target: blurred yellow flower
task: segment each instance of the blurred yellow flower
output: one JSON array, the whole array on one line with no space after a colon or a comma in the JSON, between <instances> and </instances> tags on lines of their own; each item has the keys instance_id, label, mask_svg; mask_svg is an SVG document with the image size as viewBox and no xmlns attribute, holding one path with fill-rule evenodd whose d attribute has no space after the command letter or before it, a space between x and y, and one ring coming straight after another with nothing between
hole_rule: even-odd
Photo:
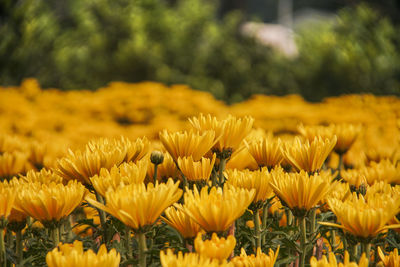
<instances>
[{"instance_id":1,"label":"blurred yellow flower","mask_svg":"<svg viewBox=\"0 0 400 267\"><path fill-rule=\"evenodd\" d=\"M26 175L19 178L19 181L25 183L34 183L36 182L44 184L57 183L62 183L63 181L62 177L50 170L43 169L40 171L36 171L32 170L28 171Z\"/></svg>"},{"instance_id":2,"label":"blurred yellow flower","mask_svg":"<svg viewBox=\"0 0 400 267\"><path fill-rule=\"evenodd\" d=\"M239 119L231 115L230 115L225 119L220 121L215 117L214 117L209 114L205 116L201 113L198 117L194 117L189 119L189 121L194 128L200 131L204 132L208 130L212 130L215 131L216 138L218 138L218 142L214 145L214 149L219 152L230 149L230 150L235 151L239 147L241 143L251 131L253 125L254 119L250 117L239 118Z\"/></svg>"},{"instance_id":3,"label":"blurred yellow flower","mask_svg":"<svg viewBox=\"0 0 400 267\"><path fill-rule=\"evenodd\" d=\"M186 191L184 195L184 202L183 211L186 213L203 228L206 232L221 232L226 230L231 226L233 222L243 214L252 201L255 196L256 191L254 189L248 190L225 185L224 189L220 188L212 187L210 191L208 187L203 187L200 193L195 185L193 190Z\"/></svg>"},{"instance_id":4,"label":"blurred yellow flower","mask_svg":"<svg viewBox=\"0 0 400 267\"><path fill-rule=\"evenodd\" d=\"M105 195L106 201L106 206L90 198L86 198L86 201L92 205L103 210L117 218L132 229L137 230L145 226L149 226L155 223L158 218L165 209L180 199L182 194L182 190L178 188L179 182L174 183L170 178L167 183L157 184L154 186L151 182L147 186L142 183L140 184L132 184L113 190L107 191Z\"/></svg>"},{"instance_id":5,"label":"blurred yellow flower","mask_svg":"<svg viewBox=\"0 0 400 267\"><path fill-rule=\"evenodd\" d=\"M106 169L101 169L99 175L96 175L90 178L90 180L96 192L104 197L107 190L113 189L114 190L119 187L135 183L142 183L144 180L147 172L148 162L144 160L139 160L136 164L133 162L123 163L117 167L117 166L112 167L110 171Z\"/></svg>"},{"instance_id":6,"label":"blurred yellow flower","mask_svg":"<svg viewBox=\"0 0 400 267\"><path fill-rule=\"evenodd\" d=\"M6 152L2 154L0 154L0 181L7 179L7 180L12 178L12 177L22 173L26 171L26 166L28 162L28 154L16 151L15 151L13 152Z\"/></svg>"},{"instance_id":7,"label":"blurred yellow flower","mask_svg":"<svg viewBox=\"0 0 400 267\"><path fill-rule=\"evenodd\" d=\"M230 235L226 238L219 238L216 233L213 233L211 239L203 241L201 232L199 233L196 238L194 242L195 249L198 254L205 257L219 260L221 262L228 259L236 245L236 240L234 236Z\"/></svg>"},{"instance_id":8,"label":"blurred yellow flower","mask_svg":"<svg viewBox=\"0 0 400 267\"><path fill-rule=\"evenodd\" d=\"M283 160L283 156L281 150L282 143L280 139L265 138L260 140L252 142L248 145L248 149L253 158L255 159L259 167L268 167L268 169L272 169L275 166L279 165Z\"/></svg>"},{"instance_id":9,"label":"blurred yellow flower","mask_svg":"<svg viewBox=\"0 0 400 267\"><path fill-rule=\"evenodd\" d=\"M175 163L173 159L169 153L164 153L164 159L162 163L158 165L157 170L157 181L166 180L169 178L174 178L178 175L178 170ZM154 172L154 168L153 164L148 164L147 175L148 179L146 179L146 181L150 180L149 181L153 182Z\"/></svg>"},{"instance_id":10,"label":"blurred yellow flower","mask_svg":"<svg viewBox=\"0 0 400 267\"><path fill-rule=\"evenodd\" d=\"M288 206L292 211L294 215L300 217L305 216L308 211L317 206L320 201L327 195L334 186L331 182L333 178L331 174L327 172L311 175L303 171L299 173L285 173L280 169L271 171L272 178L270 183L276 194L284 204Z\"/></svg>"},{"instance_id":11,"label":"blurred yellow flower","mask_svg":"<svg viewBox=\"0 0 400 267\"><path fill-rule=\"evenodd\" d=\"M254 203L259 203L257 202L263 203L269 198L273 197L274 195L272 187L270 185L270 181L272 178L272 176L265 167L261 170L253 171L245 170L241 171L235 170L226 170L225 175L226 173L227 179L227 183L235 187L249 189L247 190L256 189L256 194L253 200Z\"/></svg>"},{"instance_id":12,"label":"blurred yellow flower","mask_svg":"<svg viewBox=\"0 0 400 267\"><path fill-rule=\"evenodd\" d=\"M85 189L83 185L76 181L70 181L67 185L52 183L46 184L42 184L38 182L26 184L22 185L19 193L16 198L15 204L15 208L38 220L44 224L49 223L53 223L57 224L62 219L70 214L74 209L80 205L85 194Z\"/></svg>"},{"instance_id":13,"label":"blurred yellow flower","mask_svg":"<svg viewBox=\"0 0 400 267\"><path fill-rule=\"evenodd\" d=\"M170 133L166 130L161 131L159 134L160 140L166 149L175 161L176 161L178 157L187 157L192 156L194 161L199 161L212 147L216 143L215 136L215 131L205 131L201 133L196 132L192 131L186 131Z\"/></svg>"},{"instance_id":14,"label":"blurred yellow flower","mask_svg":"<svg viewBox=\"0 0 400 267\"><path fill-rule=\"evenodd\" d=\"M312 173L320 170L322 166L329 154L330 154L336 143L336 135L331 139L325 139L325 140L320 137L315 137L311 143L307 140L303 143L300 138L296 137L293 143L284 143L283 145L282 152L286 160L298 171L303 170L307 172Z\"/></svg>"},{"instance_id":15,"label":"blurred yellow flower","mask_svg":"<svg viewBox=\"0 0 400 267\"><path fill-rule=\"evenodd\" d=\"M350 169L346 170L341 170L340 174L343 180L353 187L358 188L362 185L364 186L368 185L367 180L364 173L354 169Z\"/></svg>"},{"instance_id":16,"label":"blurred yellow flower","mask_svg":"<svg viewBox=\"0 0 400 267\"><path fill-rule=\"evenodd\" d=\"M381 260L378 265L378 266L391 267L399 267L400 265L400 256L399 256L397 248L396 248L386 256L385 255L381 249L382 248L378 247L378 253Z\"/></svg>"},{"instance_id":17,"label":"blurred yellow flower","mask_svg":"<svg viewBox=\"0 0 400 267\"><path fill-rule=\"evenodd\" d=\"M97 253L97 254L92 250L83 251L83 245L81 241L76 240L73 244L61 244L55 248L51 251L47 253L46 258L46 262L48 267L75 267L79 266L90 267L118 267L120 262L120 255L115 249L111 249L108 253L105 244L101 245Z\"/></svg>"},{"instance_id":18,"label":"blurred yellow flower","mask_svg":"<svg viewBox=\"0 0 400 267\"><path fill-rule=\"evenodd\" d=\"M167 223L169 225L174 228L185 238L193 238L197 236L197 235L201 230L201 228L199 224L198 224L192 219L186 213L182 211L182 205L180 204L175 204L176 207L170 207L165 210L165 217L161 217L163 221Z\"/></svg>"},{"instance_id":19,"label":"blurred yellow flower","mask_svg":"<svg viewBox=\"0 0 400 267\"><path fill-rule=\"evenodd\" d=\"M213 154L212 159L202 157L200 161L194 161L192 157L191 156L182 158L180 156L177 161L178 165L182 172L184 174L188 181L208 181L210 177L215 162L216 156L217 155Z\"/></svg>"},{"instance_id":20,"label":"blurred yellow flower","mask_svg":"<svg viewBox=\"0 0 400 267\"><path fill-rule=\"evenodd\" d=\"M278 256L279 250L279 245L275 253L271 248L269 251L268 255L263 253L262 254L261 248L257 248L257 252L256 255L253 254L248 256L243 248L241 250L241 255L239 256L234 257L231 261L235 267L251 267L255 266L260 267L273 267L275 263Z\"/></svg>"},{"instance_id":21,"label":"blurred yellow flower","mask_svg":"<svg viewBox=\"0 0 400 267\"><path fill-rule=\"evenodd\" d=\"M320 136L324 139L332 139L335 134L337 138L337 142L334 148L334 151L339 154L343 154L347 152L353 144L360 133L362 129L361 125L349 124L345 124L331 124L328 126L306 126L300 125L298 128L299 132L311 142L316 136Z\"/></svg>"},{"instance_id":22,"label":"blurred yellow flower","mask_svg":"<svg viewBox=\"0 0 400 267\"><path fill-rule=\"evenodd\" d=\"M16 193L14 188L7 185L4 185L4 183L0 183L0 221L3 219L7 219L13 207L15 199ZM4 228L2 227L0 226L0 228Z\"/></svg>"},{"instance_id":23,"label":"blurred yellow flower","mask_svg":"<svg viewBox=\"0 0 400 267\"><path fill-rule=\"evenodd\" d=\"M311 258L310 262L310 266L313 267L368 267L368 260L364 252L362 255L358 264L355 262L350 262L350 258L348 253L349 252L345 251L344 259L344 263L337 263L336 257L334 253L329 253L328 260L324 254L324 257L323 255L321 260L318 260L314 257Z\"/></svg>"},{"instance_id":24,"label":"blurred yellow flower","mask_svg":"<svg viewBox=\"0 0 400 267\"><path fill-rule=\"evenodd\" d=\"M359 238L372 238L389 228L399 228L400 225L387 225L388 222L398 213L400 205L400 197L392 198L392 196L380 195L376 194L368 198L368 201L361 195L354 194L344 201L334 198L330 198L327 200L330 208L334 214L335 214L340 225L329 222L318 222L321 224L340 228L352 235Z\"/></svg>"},{"instance_id":25,"label":"blurred yellow flower","mask_svg":"<svg viewBox=\"0 0 400 267\"><path fill-rule=\"evenodd\" d=\"M175 255L171 249L169 249L165 252L161 250L160 255L161 265L164 267L219 267L233 267L232 264L225 261L221 263L216 259L207 258L200 255L196 253L188 253L182 254L182 251L178 252L178 255Z\"/></svg>"}]
</instances>

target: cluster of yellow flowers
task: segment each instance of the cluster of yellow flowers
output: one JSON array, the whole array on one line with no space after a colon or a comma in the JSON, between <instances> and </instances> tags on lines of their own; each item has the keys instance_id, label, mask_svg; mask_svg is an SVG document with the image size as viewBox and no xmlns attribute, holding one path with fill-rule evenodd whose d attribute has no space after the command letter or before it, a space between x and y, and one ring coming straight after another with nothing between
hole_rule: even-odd
<instances>
[{"instance_id":1,"label":"cluster of yellow flowers","mask_svg":"<svg viewBox=\"0 0 400 267\"><path fill-rule=\"evenodd\" d=\"M84 91L64 92L54 89L42 90L34 79L24 81L20 87L0 89L0 180L0 263L7 260L5 242L15 243L15 263L20 263L29 249L21 239L23 231L38 222L48 230L54 249L48 252L46 259L48 266L119 266L121 259L135 261L145 267L149 259L148 237L157 225L167 224L178 232L188 253L176 252L165 245L160 253L161 266L273 266L279 257L282 262L294 261L301 266L367 266L371 261L386 266L399 266L397 250L390 251L393 244L377 242L392 229L400 228L396 215L400 214L400 100L392 97L348 96L328 99L324 102L315 104L307 103L298 96L276 97L256 96L246 102L227 106L203 92L196 92L185 86L168 87L155 83L128 84L114 83L95 92ZM279 227L290 227L296 250L282 242L269 243L267 236L271 230L270 219L273 214L279 214ZM252 225L248 224L253 240L247 244L236 241L239 219L252 217ZM85 249L83 243L75 240L84 237L82 225L89 237L92 233L98 252ZM127 228L125 232L109 237L110 218L118 220ZM123 252L105 248L121 237L125 240ZM97 229L77 222L80 215L99 225ZM322 214L331 214L328 221ZM325 235L318 232L323 227ZM340 254L344 260L336 260ZM341 246L343 253L336 249Z\"/></svg>"}]
</instances>

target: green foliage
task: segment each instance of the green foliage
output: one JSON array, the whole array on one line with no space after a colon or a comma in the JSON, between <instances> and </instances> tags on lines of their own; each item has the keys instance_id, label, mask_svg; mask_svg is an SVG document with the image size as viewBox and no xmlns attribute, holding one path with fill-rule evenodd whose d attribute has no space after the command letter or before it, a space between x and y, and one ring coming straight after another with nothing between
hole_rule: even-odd
<instances>
[{"instance_id":1,"label":"green foliage","mask_svg":"<svg viewBox=\"0 0 400 267\"><path fill-rule=\"evenodd\" d=\"M43 87L55 87L64 89L97 88L116 80L135 82L146 80L159 81L167 84L182 83L197 89L209 91L217 97L230 102L239 101L255 93L278 94L299 93L311 100L319 100L326 96L346 93L369 92L380 94L400 94L400 33L387 19L383 19L370 8L363 6L342 11L337 22L314 25L300 30L297 34L299 57L289 58L238 34L243 17L238 13L230 13L220 19L216 18L218 6L212 0L179 0L175 1L145 0L95 0L85 1L75 0L61 1L7 0L0 3L0 85L18 85L25 77L37 77Z\"/></svg>"},{"instance_id":2,"label":"green foliage","mask_svg":"<svg viewBox=\"0 0 400 267\"><path fill-rule=\"evenodd\" d=\"M301 31L298 39L299 55L295 62L293 70L294 82L307 99L318 100L327 95L336 95L348 93L367 92L378 94L400 94L400 59L399 48L400 42L399 33L389 21L380 17L371 9L366 6L362 5L355 9L343 10L339 15L338 21L310 27Z\"/></svg>"}]
</instances>

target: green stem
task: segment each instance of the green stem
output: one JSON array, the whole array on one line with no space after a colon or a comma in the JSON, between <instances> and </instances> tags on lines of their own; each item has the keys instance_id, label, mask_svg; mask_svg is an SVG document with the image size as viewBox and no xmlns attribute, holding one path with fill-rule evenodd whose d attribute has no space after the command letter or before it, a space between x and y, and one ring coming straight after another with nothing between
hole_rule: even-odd
<instances>
[{"instance_id":1,"label":"green stem","mask_svg":"<svg viewBox=\"0 0 400 267\"><path fill-rule=\"evenodd\" d=\"M157 174L158 168L158 164L154 164L154 171L153 178L154 186L156 184L157 180Z\"/></svg>"},{"instance_id":2,"label":"green stem","mask_svg":"<svg viewBox=\"0 0 400 267\"><path fill-rule=\"evenodd\" d=\"M299 265L300 267L304 267L305 266L306 258L306 252L307 254L306 247L306 234L307 236L306 229L306 217L302 217L304 218L300 218L300 251L301 249L300 257L300 261Z\"/></svg>"},{"instance_id":3,"label":"green stem","mask_svg":"<svg viewBox=\"0 0 400 267\"><path fill-rule=\"evenodd\" d=\"M354 244L356 245L351 246L351 253L350 255L351 261L357 261L358 249L358 244Z\"/></svg>"},{"instance_id":4,"label":"green stem","mask_svg":"<svg viewBox=\"0 0 400 267\"><path fill-rule=\"evenodd\" d=\"M332 251L334 254L337 248L336 241L336 230L332 229L331 232L331 243Z\"/></svg>"},{"instance_id":5,"label":"green stem","mask_svg":"<svg viewBox=\"0 0 400 267\"><path fill-rule=\"evenodd\" d=\"M143 233L139 232L138 234L137 232L137 238L139 249L139 267L146 267L146 257L147 249L145 233Z\"/></svg>"},{"instance_id":6,"label":"green stem","mask_svg":"<svg viewBox=\"0 0 400 267\"><path fill-rule=\"evenodd\" d=\"M263 233L262 238L262 245L264 245L266 241L266 230L267 226L268 216L269 203L266 203L263 208L262 225L262 229Z\"/></svg>"},{"instance_id":7,"label":"green stem","mask_svg":"<svg viewBox=\"0 0 400 267\"><path fill-rule=\"evenodd\" d=\"M109 240L108 235L106 220L106 214L104 210L97 208L96 208L99 214L100 222L102 228L103 234L103 239L105 244L107 244ZM105 205L103 197L98 193L96 191L96 200L101 203Z\"/></svg>"},{"instance_id":8,"label":"green stem","mask_svg":"<svg viewBox=\"0 0 400 267\"><path fill-rule=\"evenodd\" d=\"M365 253L368 260L369 262L370 260L370 256L371 244L369 243L361 243L362 251L362 253Z\"/></svg>"},{"instance_id":9,"label":"green stem","mask_svg":"<svg viewBox=\"0 0 400 267\"><path fill-rule=\"evenodd\" d=\"M211 174L212 186L214 186L212 187L217 186L217 175L216 171L213 170Z\"/></svg>"},{"instance_id":10,"label":"green stem","mask_svg":"<svg viewBox=\"0 0 400 267\"><path fill-rule=\"evenodd\" d=\"M59 228L57 227L55 227L51 229L51 237L55 248L56 247L57 247L60 241L59 236Z\"/></svg>"},{"instance_id":11,"label":"green stem","mask_svg":"<svg viewBox=\"0 0 400 267\"><path fill-rule=\"evenodd\" d=\"M254 226L255 234L255 245L257 251L257 248L261 248L261 234L260 221L259 210L257 210L253 215Z\"/></svg>"},{"instance_id":12,"label":"green stem","mask_svg":"<svg viewBox=\"0 0 400 267\"><path fill-rule=\"evenodd\" d=\"M23 245L22 234L22 230L18 230L16 233L16 249L17 263L20 263L22 261L23 257Z\"/></svg>"},{"instance_id":13,"label":"green stem","mask_svg":"<svg viewBox=\"0 0 400 267\"><path fill-rule=\"evenodd\" d=\"M219 171L219 184L222 188L222 186L224 182L224 175L223 173L225 169L226 163L226 159L224 158L220 158Z\"/></svg>"},{"instance_id":14,"label":"green stem","mask_svg":"<svg viewBox=\"0 0 400 267\"><path fill-rule=\"evenodd\" d=\"M6 255L4 239L4 228L0 228L0 261L1 265L5 267L6 265Z\"/></svg>"},{"instance_id":15,"label":"green stem","mask_svg":"<svg viewBox=\"0 0 400 267\"><path fill-rule=\"evenodd\" d=\"M131 231L129 227L125 226L125 232L126 238L125 242L127 243L125 243L127 254L127 259L131 259L133 256L132 252L131 239Z\"/></svg>"}]
</instances>

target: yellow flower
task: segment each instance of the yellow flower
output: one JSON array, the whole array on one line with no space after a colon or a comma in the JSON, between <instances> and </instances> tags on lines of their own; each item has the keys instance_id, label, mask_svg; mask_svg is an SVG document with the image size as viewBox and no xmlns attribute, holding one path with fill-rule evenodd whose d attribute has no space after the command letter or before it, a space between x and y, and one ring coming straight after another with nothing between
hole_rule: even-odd
<instances>
[{"instance_id":1,"label":"yellow flower","mask_svg":"<svg viewBox=\"0 0 400 267\"><path fill-rule=\"evenodd\" d=\"M170 178L166 184L157 184L154 186L151 182L146 187L143 183L139 184L133 184L113 190L107 191L105 195L106 201L106 206L89 198L85 200L94 206L103 210L117 218L125 224L135 230L137 230L142 227L154 224L163 211L168 207L180 199L182 194L182 190L178 188L180 182L174 183Z\"/></svg>"},{"instance_id":2,"label":"yellow flower","mask_svg":"<svg viewBox=\"0 0 400 267\"><path fill-rule=\"evenodd\" d=\"M242 247L241 254L242 255L234 257L231 261L235 267L256 267L254 266L261 267L273 267L276 261L279 251L279 245L275 253L271 248L268 255L263 253L262 254L261 248L257 248L257 254L255 255L253 254L248 256L243 248Z\"/></svg>"},{"instance_id":3,"label":"yellow flower","mask_svg":"<svg viewBox=\"0 0 400 267\"><path fill-rule=\"evenodd\" d=\"M340 174L341 174L342 179L348 183L350 185L356 188L358 188L362 185L366 186L367 184L368 186L367 180L364 173L354 169L351 169L347 170L341 170Z\"/></svg>"},{"instance_id":4,"label":"yellow flower","mask_svg":"<svg viewBox=\"0 0 400 267\"><path fill-rule=\"evenodd\" d=\"M270 169L277 165L281 164L283 157L281 150L282 143L280 139L265 138L260 140L259 140L249 144L248 147L249 152L256 161L259 167L263 167L265 166Z\"/></svg>"},{"instance_id":5,"label":"yellow flower","mask_svg":"<svg viewBox=\"0 0 400 267\"><path fill-rule=\"evenodd\" d=\"M39 172L32 170L28 171L26 175L19 178L19 181L25 183L33 183L38 182L43 184L56 183L62 183L63 181L62 177L52 171L44 169L43 169Z\"/></svg>"},{"instance_id":6,"label":"yellow flower","mask_svg":"<svg viewBox=\"0 0 400 267\"><path fill-rule=\"evenodd\" d=\"M400 267L400 256L399 256L397 248L396 248L388 255L386 257L380 247L378 247L378 253L381 260L381 261L379 264L383 265L385 267Z\"/></svg>"},{"instance_id":7,"label":"yellow flower","mask_svg":"<svg viewBox=\"0 0 400 267\"><path fill-rule=\"evenodd\" d=\"M373 185L376 181L384 181L390 184L400 184L400 163L394 164L396 163L393 163L389 160L382 160L379 162L372 162L371 161L370 166L362 168L361 168L360 172L362 172L366 177L367 181L369 185Z\"/></svg>"},{"instance_id":8,"label":"yellow flower","mask_svg":"<svg viewBox=\"0 0 400 267\"><path fill-rule=\"evenodd\" d=\"M165 252L161 250L160 255L161 265L164 267L219 267L233 267L232 264L225 261L221 263L216 259L207 258L200 255L196 253L188 253L182 254L182 251L178 252L178 255L175 255L171 249L169 249Z\"/></svg>"},{"instance_id":9,"label":"yellow flower","mask_svg":"<svg viewBox=\"0 0 400 267\"><path fill-rule=\"evenodd\" d=\"M55 248L51 251L47 253L46 258L46 262L49 267L74 267L78 266L91 267L118 267L120 262L120 255L115 249L111 249L108 253L105 244L101 245L99 250L96 254L93 250L83 251L83 246L81 241L76 240L73 244L61 244Z\"/></svg>"},{"instance_id":10,"label":"yellow flower","mask_svg":"<svg viewBox=\"0 0 400 267\"><path fill-rule=\"evenodd\" d=\"M0 183L0 221L3 219L7 219L13 207L15 199L16 193L14 188L13 187L9 187L8 184Z\"/></svg>"},{"instance_id":11,"label":"yellow flower","mask_svg":"<svg viewBox=\"0 0 400 267\"><path fill-rule=\"evenodd\" d=\"M184 238L192 238L196 236L201 230L201 228L199 224L198 224L192 219L184 212L182 210L182 205L180 204L176 204L174 205L179 208L171 207L167 208L165 211L165 217L161 217L163 221L164 221L172 227L176 229Z\"/></svg>"},{"instance_id":12,"label":"yellow flower","mask_svg":"<svg viewBox=\"0 0 400 267\"><path fill-rule=\"evenodd\" d=\"M344 262L338 264L335 256L334 253L329 253L329 257L328 260L324 254L324 257L323 255L321 260L318 260L314 257L311 258L310 262L310 266L313 267L368 267L368 260L364 253L363 253L358 265L356 262L350 262L350 260L349 255L347 251L345 251L344 260Z\"/></svg>"},{"instance_id":13,"label":"yellow flower","mask_svg":"<svg viewBox=\"0 0 400 267\"><path fill-rule=\"evenodd\" d=\"M251 131L253 125L254 119L250 117L246 117L238 119L230 114L226 119L220 121L215 117L214 117L209 114L206 116L200 113L199 117L194 117L189 120L193 127L198 130L203 132L209 130L214 130L216 136L218 140L214 147L218 152L222 152L225 150L230 149L234 151L239 147L241 143Z\"/></svg>"},{"instance_id":14,"label":"yellow flower","mask_svg":"<svg viewBox=\"0 0 400 267\"><path fill-rule=\"evenodd\" d=\"M324 140L320 137L315 137L311 143L307 139L305 142L301 142L300 138L296 137L293 144L285 143L283 147L282 152L287 161L294 167L299 171L303 170L310 173L320 170L324 162L334 147L336 143L336 138L335 136L331 139L326 139Z\"/></svg>"},{"instance_id":15,"label":"yellow flower","mask_svg":"<svg viewBox=\"0 0 400 267\"><path fill-rule=\"evenodd\" d=\"M26 167L28 156L26 153L16 151L14 152L6 152L2 154L0 154L0 180L9 179L13 178L12 177L22 173L26 171Z\"/></svg>"},{"instance_id":16,"label":"yellow flower","mask_svg":"<svg viewBox=\"0 0 400 267\"><path fill-rule=\"evenodd\" d=\"M356 195L355 193L344 201L333 198L328 199L328 204L333 213L335 214L340 225L338 224L327 222L319 222L321 224L340 228L356 237L366 239L372 238L389 228L399 228L400 225L387 225L388 222L396 215L399 210L400 204L400 197L394 198L390 196L376 194L368 198L368 202L362 195Z\"/></svg>"},{"instance_id":17,"label":"yellow flower","mask_svg":"<svg viewBox=\"0 0 400 267\"><path fill-rule=\"evenodd\" d=\"M99 145L97 150L94 143L89 143L83 153L79 150L75 152L69 150L69 154L65 157L58 161L58 169L55 171L66 180L77 180L85 185L90 185L91 183L89 178L100 173L101 168L111 169L115 165L120 165L123 161L126 155L126 148L116 147L112 146L104 139L103 141L107 143L103 146Z\"/></svg>"},{"instance_id":18,"label":"yellow flower","mask_svg":"<svg viewBox=\"0 0 400 267\"><path fill-rule=\"evenodd\" d=\"M272 176L265 167L264 169L255 171L243 170L244 171L230 170L226 170L226 175L228 180L227 183L235 187L244 188L249 190L254 189L256 190L256 194L253 200L254 203L261 202L265 202L269 198L273 197L274 193L272 188L270 185L270 181Z\"/></svg>"},{"instance_id":19,"label":"yellow flower","mask_svg":"<svg viewBox=\"0 0 400 267\"><path fill-rule=\"evenodd\" d=\"M207 240L203 241L202 234L199 233L196 238L194 242L195 249L198 254L205 257L219 260L221 262L228 259L232 252L236 244L236 240L234 236L230 235L226 238L219 238L216 233L212 234L211 240Z\"/></svg>"},{"instance_id":20,"label":"yellow flower","mask_svg":"<svg viewBox=\"0 0 400 267\"><path fill-rule=\"evenodd\" d=\"M297 128L301 134L309 140L312 141L316 136L320 136L325 139L325 138L332 139L335 134L337 138L337 142L334 148L334 151L339 154L343 154L347 152L353 144L361 131L361 125L347 124L331 124L328 126L305 126L301 125Z\"/></svg>"},{"instance_id":21,"label":"yellow flower","mask_svg":"<svg viewBox=\"0 0 400 267\"><path fill-rule=\"evenodd\" d=\"M178 172L178 170L174 161L170 154L166 153L164 155L164 159L162 163L158 165L157 170L157 180L160 181L164 179L166 180L171 177L173 178L177 176ZM147 176L150 181L153 182L154 172L154 168L153 164L148 164ZM150 163L150 158L149 161Z\"/></svg>"},{"instance_id":22,"label":"yellow flower","mask_svg":"<svg viewBox=\"0 0 400 267\"><path fill-rule=\"evenodd\" d=\"M234 187L225 185L224 190L221 188L212 187L208 193L209 188L203 187L200 193L195 185L193 191L189 191L185 192L184 199L185 204L182 209L207 232L221 232L226 230L231 226L233 222L243 214L252 201L255 196L256 191L254 189L250 190L235 188Z\"/></svg>"},{"instance_id":23,"label":"yellow flower","mask_svg":"<svg viewBox=\"0 0 400 267\"><path fill-rule=\"evenodd\" d=\"M208 181L210 177L215 162L216 156L214 153L212 159L205 158L201 158L201 161L194 161L192 157L191 156L182 158L180 156L177 161L178 165L182 172L189 181Z\"/></svg>"},{"instance_id":24,"label":"yellow flower","mask_svg":"<svg viewBox=\"0 0 400 267\"><path fill-rule=\"evenodd\" d=\"M132 143L129 139L122 137L121 136L120 144L117 144L123 147L126 147L126 153L125 157L123 161L126 162L136 162L142 159L146 156L149 151L150 147L150 144L146 137L136 139L136 141Z\"/></svg>"},{"instance_id":25,"label":"yellow flower","mask_svg":"<svg viewBox=\"0 0 400 267\"><path fill-rule=\"evenodd\" d=\"M114 190L119 187L122 186L135 183L142 183L144 180L147 172L148 162L144 160L140 160L136 164L133 162L127 163L123 163L118 167L116 166L112 167L110 171L106 169L101 169L100 175L96 175L90 178L90 180L96 192L103 196L105 196L107 190L112 189Z\"/></svg>"},{"instance_id":26,"label":"yellow flower","mask_svg":"<svg viewBox=\"0 0 400 267\"><path fill-rule=\"evenodd\" d=\"M166 129L159 134L160 140L163 144L165 148L176 162L178 157L187 157L192 156L194 161L199 161L211 148L215 143L215 131L205 131L202 133L196 133L193 131L185 131L172 133L168 133Z\"/></svg>"},{"instance_id":27,"label":"yellow flower","mask_svg":"<svg viewBox=\"0 0 400 267\"><path fill-rule=\"evenodd\" d=\"M38 182L26 184L22 185L19 193L16 198L15 204L15 208L38 220L43 223L58 223L63 218L69 215L75 208L81 204L85 193L85 189L83 185L76 181L70 181L67 185L51 183L49 184L42 184Z\"/></svg>"},{"instance_id":28,"label":"yellow flower","mask_svg":"<svg viewBox=\"0 0 400 267\"><path fill-rule=\"evenodd\" d=\"M303 171L299 173L285 173L280 169L271 171L272 178L271 185L277 195L283 203L281 204L285 204L291 209L295 216L304 216L308 211L317 206L320 201L328 194L333 187L330 181L333 179L332 175L327 172L311 175Z\"/></svg>"}]
</instances>

